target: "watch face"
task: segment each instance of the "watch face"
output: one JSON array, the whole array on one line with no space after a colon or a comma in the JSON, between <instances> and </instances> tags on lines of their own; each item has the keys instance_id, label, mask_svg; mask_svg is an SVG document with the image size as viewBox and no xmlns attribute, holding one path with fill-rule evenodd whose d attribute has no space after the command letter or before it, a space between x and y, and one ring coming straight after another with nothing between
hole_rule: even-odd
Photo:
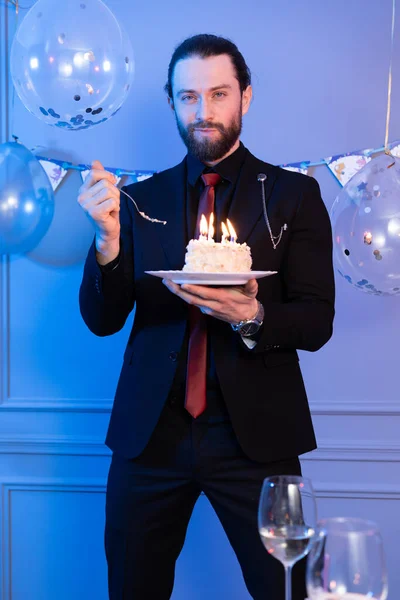
<instances>
[{"instance_id":1,"label":"watch face","mask_svg":"<svg viewBox=\"0 0 400 600\"><path fill-rule=\"evenodd\" d=\"M258 322L252 322L250 323L244 324L240 330L240 334L243 336L250 336L256 334L260 327L260 325Z\"/></svg>"}]
</instances>

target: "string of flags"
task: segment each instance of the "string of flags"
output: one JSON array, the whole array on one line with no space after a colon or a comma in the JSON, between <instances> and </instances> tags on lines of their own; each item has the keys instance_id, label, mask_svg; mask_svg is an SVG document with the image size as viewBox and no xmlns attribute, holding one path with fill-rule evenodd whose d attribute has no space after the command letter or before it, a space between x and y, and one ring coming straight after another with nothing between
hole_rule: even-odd
<instances>
[{"instance_id":1,"label":"string of flags","mask_svg":"<svg viewBox=\"0 0 400 600\"><path fill-rule=\"evenodd\" d=\"M372 155L380 153L384 151L386 147L382 147L375 149L367 149L354 151L325 158L317 162L305 161L294 163L278 165L283 168L292 171L307 174L312 167L321 166L327 167L341 186L345 186L348 181L372 159ZM71 170L79 170L83 183L90 172L90 166L83 164L76 164L56 159L40 156L36 156L44 169L55 192L64 179ZM120 168L106 167L106 170L114 174L117 178L117 185L121 182L122 178L129 177L132 183L138 182L147 179L158 171L142 170L125 170ZM388 144L391 154L400 158L400 139Z\"/></svg>"}]
</instances>

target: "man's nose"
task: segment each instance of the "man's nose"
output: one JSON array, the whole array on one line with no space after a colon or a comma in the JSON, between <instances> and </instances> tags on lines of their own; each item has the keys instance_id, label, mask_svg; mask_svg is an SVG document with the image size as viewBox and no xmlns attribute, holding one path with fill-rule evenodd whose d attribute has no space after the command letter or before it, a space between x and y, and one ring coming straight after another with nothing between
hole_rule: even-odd
<instances>
[{"instance_id":1,"label":"man's nose","mask_svg":"<svg viewBox=\"0 0 400 600\"><path fill-rule=\"evenodd\" d=\"M197 115L196 115L198 120L206 121L211 120L213 116L213 112L212 108L211 103L209 100L205 99L201 99L198 104L197 109Z\"/></svg>"}]
</instances>

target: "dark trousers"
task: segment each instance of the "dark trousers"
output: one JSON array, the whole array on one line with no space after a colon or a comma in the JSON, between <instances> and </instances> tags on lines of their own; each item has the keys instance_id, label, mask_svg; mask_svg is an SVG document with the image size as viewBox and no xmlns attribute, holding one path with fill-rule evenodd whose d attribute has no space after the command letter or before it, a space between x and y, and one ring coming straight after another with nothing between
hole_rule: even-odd
<instances>
[{"instance_id":1,"label":"dark trousers","mask_svg":"<svg viewBox=\"0 0 400 600\"><path fill-rule=\"evenodd\" d=\"M257 512L261 486L264 478L274 474L302 474L298 458L266 464L251 461L241 450L229 421L223 419L193 420L187 415L179 414L167 405L146 449L139 457L130 460L113 454L107 486L105 545L108 565L109 600L168 600L172 594L176 560L182 549L188 524L195 504L201 492L205 494L215 511L238 558L248 591L254 600L284 600L284 570L282 564L267 553L260 539L257 526ZM305 580L305 558L293 568L293 600L304 600L306 596Z\"/></svg>"}]
</instances>

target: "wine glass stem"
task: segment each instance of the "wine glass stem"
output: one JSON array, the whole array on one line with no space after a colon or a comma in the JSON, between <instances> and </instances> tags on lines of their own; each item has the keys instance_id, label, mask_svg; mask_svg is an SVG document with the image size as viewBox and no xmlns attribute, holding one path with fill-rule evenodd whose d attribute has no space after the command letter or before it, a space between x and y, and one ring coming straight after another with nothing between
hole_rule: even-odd
<instances>
[{"instance_id":1,"label":"wine glass stem","mask_svg":"<svg viewBox=\"0 0 400 600\"><path fill-rule=\"evenodd\" d=\"M285 600L292 600L291 575L292 567L290 566L285 565Z\"/></svg>"}]
</instances>

